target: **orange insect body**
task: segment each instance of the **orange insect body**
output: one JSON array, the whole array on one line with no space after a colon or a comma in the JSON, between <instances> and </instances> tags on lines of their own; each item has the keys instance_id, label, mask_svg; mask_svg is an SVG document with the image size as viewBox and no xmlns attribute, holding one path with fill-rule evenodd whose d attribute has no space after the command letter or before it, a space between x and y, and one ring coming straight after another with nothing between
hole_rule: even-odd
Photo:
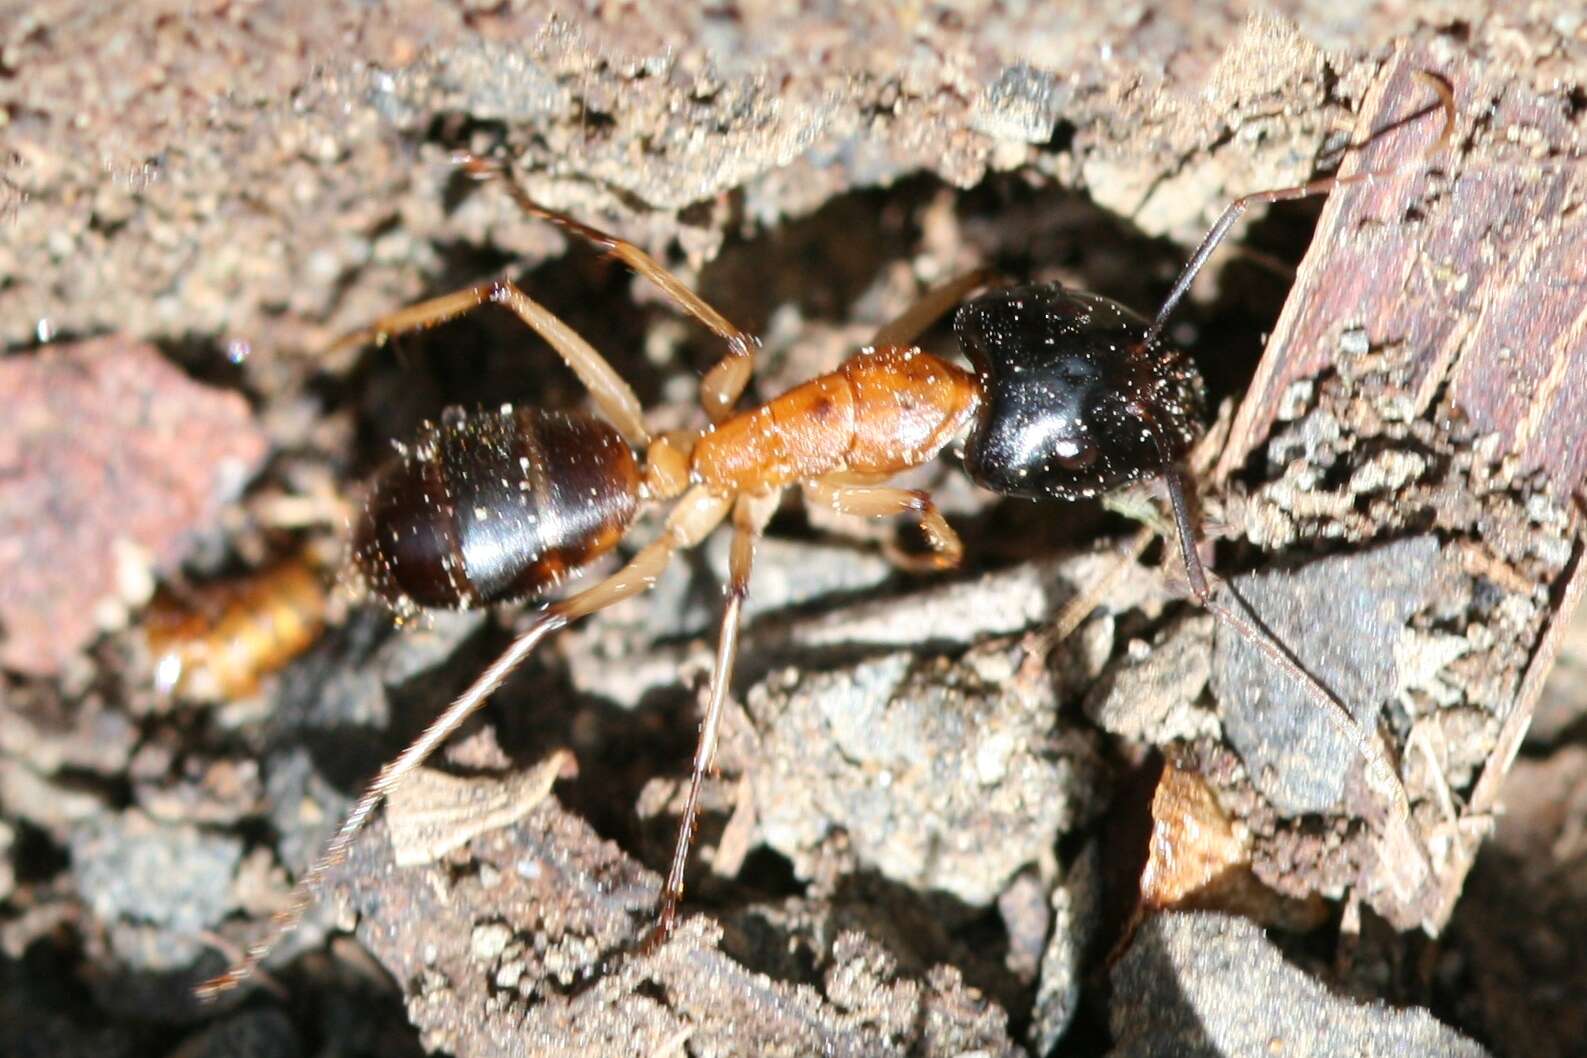
<instances>
[{"instance_id":1,"label":"orange insect body","mask_svg":"<svg viewBox=\"0 0 1587 1058\"><path fill-rule=\"evenodd\" d=\"M696 443L692 460L693 477L712 491L727 494L775 489L832 473L892 475L930 460L966 427L980 403L981 387L974 375L935 356L913 348L883 348L853 356L835 370L790 389L766 403L726 419Z\"/></svg>"},{"instance_id":2,"label":"orange insect body","mask_svg":"<svg viewBox=\"0 0 1587 1058\"><path fill-rule=\"evenodd\" d=\"M147 641L156 666L156 681L161 690L200 700L218 700L242 697L255 693L262 677L279 670L314 643L324 626L327 593L312 567L293 559L241 580L204 586L190 600L163 593L155 598L145 622Z\"/></svg>"}]
</instances>

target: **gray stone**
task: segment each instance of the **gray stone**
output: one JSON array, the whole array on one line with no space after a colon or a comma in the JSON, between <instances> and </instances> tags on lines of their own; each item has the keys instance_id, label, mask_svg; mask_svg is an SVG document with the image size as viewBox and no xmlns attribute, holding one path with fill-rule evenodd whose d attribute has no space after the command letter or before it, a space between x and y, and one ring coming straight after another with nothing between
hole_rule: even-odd
<instances>
[{"instance_id":1,"label":"gray stone","mask_svg":"<svg viewBox=\"0 0 1587 1058\"><path fill-rule=\"evenodd\" d=\"M909 886L946 891L975 906L991 902L1020 867L1036 861L1063 834L1097 811L1096 764L1088 745L1078 733L1055 730L1057 702L1045 667L1029 665L1020 645L995 641L973 649L959 661L894 652L828 672L779 672L749 692L747 706L761 735L761 753L749 772L762 839L804 870L833 826L842 828L859 862Z\"/></svg>"},{"instance_id":2,"label":"gray stone","mask_svg":"<svg viewBox=\"0 0 1587 1058\"><path fill-rule=\"evenodd\" d=\"M178 932L195 933L215 925L232 907L231 882L241 857L242 843L236 838L208 833L190 825L164 825L152 821L138 811L86 821L71 837L71 856L79 892L100 920L109 922L123 917L169 927Z\"/></svg>"},{"instance_id":3,"label":"gray stone","mask_svg":"<svg viewBox=\"0 0 1587 1058\"><path fill-rule=\"evenodd\" d=\"M1347 1055L1357 1058L1436 1056L1440 1058L1486 1058L1485 1049L1439 1022L1424 1009L1402 1009L1340 997L1287 961L1256 924L1241 918L1213 913L1165 913L1146 921L1112 974L1111 1027L1116 1043L1111 1058L1325 1058Z\"/></svg>"},{"instance_id":4,"label":"gray stone","mask_svg":"<svg viewBox=\"0 0 1587 1058\"><path fill-rule=\"evenodd\" d=\"M1409 618L1433 602L1446 587L1437 539L1426 536L1399 541L1359 554L1316 561L1292 571L1235 578L1235 589L1283 644L1349 708L1358 723L1372 729L1382 707L1400 685L1395 646ZM1245 762L1255 785L1280 813L1292 816L1329 811L1339 803L1351 775L1361 769L1357 752L1301 687L1247 641L1222 627L1218 628L1212 685L1222 707L1225 732Z\"/></svg>"}]
</instances>

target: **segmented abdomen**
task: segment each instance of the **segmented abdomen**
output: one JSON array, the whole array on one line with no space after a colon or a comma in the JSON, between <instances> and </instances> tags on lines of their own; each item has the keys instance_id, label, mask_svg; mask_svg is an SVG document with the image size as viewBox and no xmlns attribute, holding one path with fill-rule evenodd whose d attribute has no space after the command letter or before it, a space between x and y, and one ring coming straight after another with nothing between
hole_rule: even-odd
<instances>
[{"instance_id":1,"label":"segmented abdomen","mask_svg":"<svg viewBox=\"0 0 1587 1058\"><path fill-rule=\"evenodd\" d=\"M377 475L353 537L353 558L372 591L402 613L420 607L462 608L541 594L556 586L572 571L611 549L621 538L636 510L640 476L632 450L611 425L591 415L505 406L497 412L452 412L441 425L426 424L417 440Z\"/></svg>"}]
</instances>

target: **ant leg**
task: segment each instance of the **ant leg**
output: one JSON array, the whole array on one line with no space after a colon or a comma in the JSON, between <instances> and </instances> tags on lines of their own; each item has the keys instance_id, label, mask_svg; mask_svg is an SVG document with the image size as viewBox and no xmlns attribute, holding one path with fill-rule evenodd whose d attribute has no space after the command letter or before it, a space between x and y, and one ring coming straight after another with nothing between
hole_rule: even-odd
<instances>
[{"instance_id":1,"label":"ant leg","mask_svg":"<svg viewBox=\"0 0 1587 1058\"><path fill-rule=\"evenodd\" d=\"M698 824L698 801L704 777L713 766L722 714L729 691L737 650L742 606L747 595L755 544L779 504L780 489L759 495L739 497L734 510L735 531L730 556L730 577L709 689L709 695L693 762L691 779L671 864L662 893L655 927L642 946L650 950L671 935L684 891L684 878L688 855Z\"/></svg>"},{"instance_id":2,"label":"ant leg","mask_svg":"<svg viewBox=\"0 0 1587 1058\"><path fill-rule=\"evenodd\" d=\"M548 635L575 620L651 588L677 550L694 546L723 520L732 502L697 487L684 497L670 513L663 536L640 551L626 566L600 583L547 607L400 755L386 764L369 784L321 855L295 884L288 905L274 915L265 936L249 947L241 962L197 988L200 999L210 999L234 987L249 977L280 939L296 927L313 902L329 873L345 860L357 836L390 791L418 767L468 719Z\"/></svg>"},{"instance_id":3,"label":"ant leg","mask_svg":"<svg viewBox=\"0 0 1587 1058\"><path fill-rule=\"evenodd\" d=\"M1103 601L1120 575L1133 564L1137 563L1146 549L1158 535L1157 530L1149 526L1143 526L1118 550L1101 576L1065 603L1047 630L1042 633L1042 649L1050 650L1068 639Z\"/></svg>"},{"instance_id":4,"label":"ant leg","mask_svg":"<svg viewBox=\"0 0 1587 1058\"><path fill-rule=\"evenodd\" d=\"M700 385L700 401L712 423L721 422L730 416L753 375L755 363L755 349L759 344L757 339L753 346L731 351L710 368L702 378Z\"/></svg>"},{"instance_id":5,"label":"ant leg","mask_svg":"<svg viewBox=\"0 0 1587 1058\"><path fill-rule=\"evenodd\" d=\"M1275 666L1300 684L1337 732L1354 746L1365 762L1368 782L1386 798L1396 830L1404 834L1409 826L1410 806L1404 786L1371 732L1267 629L1231 587L1230 594L1237 602L1239 609L1227 605L1211 591L1213 576L1203 565L1195 545L1195 535L1186 501L1184 475L1178 468L1171 468L1163 475L1173 510L1176 534L1192 597L1199 605L1268 658Z\"/></svg>"},{"instance_id":6,"label":"ant leg","mask_svg":"<svg viewBox=\"0 0 1587 1058\"><path fill-rule=\"evenodd\" d=\"M807 501L841 513L870 517L886 517L912 513L918 516L919 524L932 549L932 553L917 556L903 552L894 545L886 549L887 558L901 568L916 572L939 570L956 567L962 559L963 545L957 533L946 520L927 492L873 484L842 474L833 474L804 483L803 488Z\"/></svg>"},{"instance_id":7,"label":"ant leg","mask_svg":"<svg viewBox=\"0 0 1587 1058\"><path fill-rule=\"evenodd\" d=\"M1185 498L1183 476L1171 460L1165 460L1165 479L1173 509L1180 550L1193 598L1219 621L1229 627L1299 683L1340 735L1350 742L1365 761L1367 780L1385 801L1390 813L1389 837L1413 859L1423 879L1431 872L1424 851L1411 830L1409 798L1398 776L1370 730L1353 716L1346 706L1303 667L1231 590L1239 609L1228 606L1210 592L1210 578L1197 553ZM1319 196L1347 186L1366 185L1406 170L1412 163L1404 162L1383 168L1321 178L1300 185L1249 194L1230 203L1188 261L1144 335L1146 343L1155 342L1194 279L1242 214L1253 205ZM1443 111L1446 120L1438 137L1422 152L1423 158L1443 148L1450 141L1456 122L1456 106L1449 85L1432 73L1417 71L1439 97L1434 107Z\"/></svg>"},{"instance_id":8,"label":"ant leg","mask_svg":"<svg viewBox=\"0 0 1587 1058\"><path fill-rule=\"evenodd\" d=\"M1434 90L1439 98L1436 106L1445 112L1445 125L1439 137L1414 160L1379 169L1320 178L1300 185L1248 194L1232 201L1207 234L1180 274L1145 334L1149 344L1159 337L1169 317L1188 290L1191 283L1235 223L1251 206L1300 199L1329 193L1341 187L1371 184L1377 180L1396 175L1447 145L1455 128L1456 110L1452 92L1446 82L1431 73L1417 70L1418 76Z\"/></svg>"},{"instance_id":9,"label":"ant leg","mask_svg":"<svg viewBox=\"0 0 1587 1058\"><path fill-rule=\"evenodd\" d=\"M506 307L551 345L588 390L597 406L632 446L643 449L649 442L649 433L644 424L640 402L629 385L587 341L547 308L532 299L510 280L491 280L393 312L335 341L332 351L371 342L381 346L396 335L433 327L492 302Z\"/></svg>"},{"instance_id":10,"label":"ant leg","mask_svg":"<svg viewBox=\"0 0 1587 1058\"><path fill-rule=\"evenodd\" d=\"M996 276L995 269L979 268L941 284L928 292L896 318L881 327L874 336L871 344L874 349L910 346L942 316L953 309L972 291L991 282Z\"/></svg>"},{"instance_id":11,"label":"ant leg","mask_svg":"<svg viewBox=\"0 0 1587 1058\"><path fill-rule=\"evenodd\" d=\"M677 306L727 342L728 352L701 380L701 401L713 423L729 415L752 375L758 340L732 323L652 257L636 245L536 203L514 177L507 162L464 155L460 158L463 171L477 177L499 177L513 200L525 214L548 221L624 262L636 273L651 281Z\"/></svg>"}]
</instances>

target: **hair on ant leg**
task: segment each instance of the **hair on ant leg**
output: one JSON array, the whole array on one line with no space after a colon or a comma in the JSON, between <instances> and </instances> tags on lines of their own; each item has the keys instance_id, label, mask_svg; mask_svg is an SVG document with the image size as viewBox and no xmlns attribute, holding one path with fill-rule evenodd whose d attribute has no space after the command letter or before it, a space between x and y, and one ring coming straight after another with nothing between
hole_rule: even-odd
<instances>
[{"instance_id":1,"label":"hair on ant leg","mask_svg":"<svg viewBox=\"0 0 1587 1058\"><path fill-rule=\"evenodd\" d=\"M932 548L924 563L939 569L959 563L963 545L928 493L887 485L890 478L933 459L952 441L965 437L964 469L975 483L1005 496L1076 500L1159 477L1166 486L1192 598L1297 680L1358 748L1397 825L1408 826L1408 805L1397 775L1369 732L1242 607L1223 603L1197 553L1181 466L1201 430L1205 399L1200 373L1186 355L1163 340L1163 324L1234 222L1250 205L1313 196L1397 174L1407 165L1322 179L1238 198L1214 225L1151 321L1107 298L1051 283L996 287L958 307L953 327L972 367L968 370L914 346L917 336L990 279L978 271L939 287L879 332L874 343L830 371L749 408L736 408L753 373L758 344L637 246L535 203L503 164L465 156L463 171L498 180L524 212L551 222L623 261L726 343L728 349L699 386L706 427L653 437L634 391L589 343L515 284L497 279L399 310L344 338L339 346L375 342L436 325L487 304L501 305L547 341L588 390L600 414L521 407L456 413L426 426L375 478L353 533L353 559L372 591L401 615L432 607L461 608L545 596L574 571L616 548L643 510L668 505L660 535L605 580L546 605L500 656L371 782L320 857L297 882L289 904L237 965L200 988L208 996L239 985L301 917L384 798L470 717L545 638L570 623L649 589L678 552L694 547L725 522L733 526L729 582L687 799L648 947L664 941L677 921L703 777L712 766L758 539L787 487L836 510L876 517L914 516ZM1447 117L1442 146L1454 121L1448 86L1429 75Z\"/></svg>"}]
</instances>

